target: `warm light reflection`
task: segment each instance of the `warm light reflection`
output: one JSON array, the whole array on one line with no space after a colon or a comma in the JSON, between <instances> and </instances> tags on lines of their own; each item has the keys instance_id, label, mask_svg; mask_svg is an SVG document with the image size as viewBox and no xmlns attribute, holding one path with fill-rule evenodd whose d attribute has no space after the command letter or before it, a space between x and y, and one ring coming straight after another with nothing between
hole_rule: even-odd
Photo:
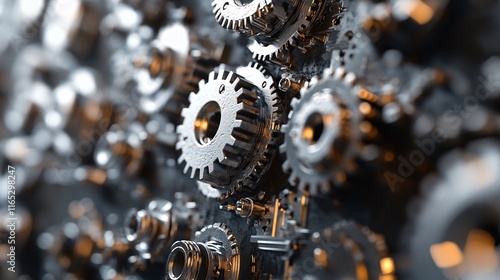
<instances>
[{"instance_id":1,"label":"warm light reflection","mask_svg":"<svg viewBox=\"0 0 500 280\"><path fill-rule=\"evenodd\" d=\"M498 256L496 252L495 244L495 240L493 236L489 233L485 231L476 229L470 232L467 238L464 253L464 260L465 270L467 274L476 273L488 273L493 272L497 268L499 263Z\"/></svg>"},{"instance_id":2,"label":"warm light reflection","mask_svg":"<svg viewBox=\"0 0 500 280\"><path fill-rule=\"evenodd\" d=\"M380 260L380 265L382 273L383 274L390 274L394 273L395 269L395 267L393 259L389 257L387 257Z\"/></svg>"},{"instance_id":3,"label":"warm light reflection","mask_svg":"<svg viewBox=\"0 0 500 280\"><path fill-rule=\"evenodd\" d=\"M456 243L448 241L436 244L435 244L430 247L430 252L433 260L436 265L440 268L449 268L461 264L463 261L463 255L460 249Z\"/></svg>"}]
</instances>

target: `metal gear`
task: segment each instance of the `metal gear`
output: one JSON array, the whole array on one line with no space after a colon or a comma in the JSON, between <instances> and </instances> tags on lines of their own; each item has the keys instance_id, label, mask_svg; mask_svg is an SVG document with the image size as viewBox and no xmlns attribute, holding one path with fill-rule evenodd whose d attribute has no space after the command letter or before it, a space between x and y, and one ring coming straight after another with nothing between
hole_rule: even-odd
<instances>
[{"instance_id":1,"label":"metal gear","mask_svg":"<svg viewBox=\"0 0 500 280\"><path fill-rule=\"evenodd\" d=\"M225 28L239 31L253 37L254 41L248 47L256 60L268 60L280 65L290 66L290 53L295 47L305 53L312 46L320 42L326 42L329 37L329 30L331 26L337 24L343 9L342 1L332 0L327 1L313 0L289 1L274 1L266 0L254 1L248 4L242 4L237 1L221 1L217 0L212 3L217 21Z\"/></svg>"},{"instance_id":2,"label":"metal gear","mask_svg":"<svg viewBox=\"0 0 500 280\"><path fill-rule=\"evenodd\" d=\"M212 2L213 12L220 25L227 29L238 31L250 35L254 35L260 33L267 33L273 30L285 21L287 15L288 9L295 7L298 1L286 0L280 0L276 1L270 0L254 0L249 3L243 4L238 0L216 0Z\"/></svg>"},{"instance_id":3,"label":"metal gear","mask_svg":"<svg viewBox=\"0 0 500 280\"><path fill-rule=\"evenodd\" d=\"M189 104L188 97L189 93L198 89L198 82L207 77L211 69L223 60L225 45L215 45L209 41L197 38L189 28L180 22L176 22L165 27L159 32L157 39L150 44L146 53L139 53L134 60L135 71L134 78L137 90L135 98L137 98L141 110L149 114L157 113L163 110L172 122L177 125L180 120L180 111Z\"/></svg>"},{"instance_id":4,"label":"metal gear","mask_svg":"<svg viewBox=\"0 0 500 280\"><path fill-rule=\"evenodd\" d=\"M249 66L238 68L235 73L224 70L215 71L211 73L207 82L200 82L200 92L190 94L191 105L181 112L185 122L177 128L180 138L176 148L182 151L178 163L185 164L184 171L195 178L219 188L223 188L229 191L240 190L244 188L253 189L267 170L273 158L279 141L281 120L281 108L275 90L275 85L272 78L264 73L262 68L255 63Z\"/></svg>"},{"instance_id":5,"label":"metal gear","mask_svg":"<svg viewBox=\"0 0 500 280\"><path fill-rule=\"evenodd\" d=\"M291 274L292 279L368 279L372 280L381 279L394 279L395 267L392 258L388 257L386 244L383 236L376 234L366 226L362 226L352 221L346 221L344 220L336 223L331 227L324 230L322 234L318 233L314 233L312 237L313 242L300 251L299 250L297 258L293 262L293 268Z\"/></svg>"},{"instance_id":6,"label":"metal gear","mask_svg":"<svg viewBox=\"0 0 500 280\"><path fill-rule=\"evenodd\" d=\"M233 280L240 279L240 254L238 242L230 229L225 224L217 223L206 227L195 233L195 241L182 240L174 243L171 250L167 263L167 278L173 280L190 279L203 280L214 279Z\"/></svg>"},{"instance_id":7,"label":"metal gear","mask_svg":"<svg viewBox=\"0 0 500 280\"><path fill-rule=\"evenodd\" d=\"M284 171L292 171L288 181L301 189L307 189L313 194L330 191L332 187L342 184L345 180L347 172L351 171L356 156L359 151L359 142L362 138L361 124L363 116L359 108L360 103L357 96L361 87L355 85L356 77L350 73L345 73L341 68L334 72L327 68L323 75L323 79L313 78L309 86L301 89L301 100L293 99L292 104L293 109L289 116L289 123L283 126L282 130L285 135L284 143L280 148L281 152L287 157L283 165Z\"/></svg>"},{"instance_id":8,"label":"metal gear","mask_svg":"<svg viewBox=\"0 0 500 280\"><path fill-rule=\"evenodd\" d=\"M488 260L499 259L498 246L500 239L500 178L498 171L500 164L500 143L496 140L486 138L472 142L464 149L458 149L451 152L439 160L437 173L429 175L422 181L423 200L414 206L421 207L420 213L413 217L413 225L406 229L410 239L409 249L414 261L414 266L411 275L416 279L496 279L500 274L500 268L497 263L493 263ZM475 278L480 276L485 278Z\"/></svg>"}]
</instances>

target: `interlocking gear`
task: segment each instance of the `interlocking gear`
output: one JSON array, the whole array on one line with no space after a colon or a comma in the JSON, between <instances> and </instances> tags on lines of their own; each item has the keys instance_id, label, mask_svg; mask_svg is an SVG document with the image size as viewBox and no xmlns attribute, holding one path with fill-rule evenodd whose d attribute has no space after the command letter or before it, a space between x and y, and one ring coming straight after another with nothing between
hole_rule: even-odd
<instances>
[{"instance_id":1,"label":"interlocking gear","mask_svg":"<svg viewBox=\"0 0 500 280\"><path fill-rule=\"evenodd\" d=\"M199 180L227 190L246 188L253 189L261 177L267 170L274 156L274 151L278 144L281 121L280 106L272 78L264 74L262 68L256 65L251 65L237 69L236 73L223 70L215 71L211 73L207 82L200 82L200 92L191 94L189 98L192 104L181 112L185 122L177 128L180 137L177 147L182 152L178 163L185 164L184 172Z\"/></svg>"},{"instance_id":2,"label":"interlocking gear","mask_svg":"<svg viewBox=\"0 0 500 280\"><path fill-rule=\"evenodd\" d=\"M280 0L276 1L270 0L255 0L245 4L242 3L238 0L216 0L212 2L213 10L217 21L226 29L235 30L252 35L259 33L268 33L273 30L285 21L289 9L295 7L298 1L286 0Z\"/></svg>"},{"instance_id":3,"label":"interlocking gear","mask_svg":"<svg viewBox=\"0 0 500 280\"><path fill-rule=\"evenodd\" d=\"M212 3L217 21L225 28L239 31L253 37L254 40L248 47L257 60L268 60L281 65L290 66L290 53L295 47L305 53L313 45L328 41L331 25L338 24L343 8L342 2L337 0L322 1L318 0L284 1L258 0L245 4L238 1L223 1L217 0Z\"/></svg>"},{"instance_id":4,"label":"interlocking gear","mask_svg":"<svg viewBox=\"0 0 500 280\"><path fill-rule=\"evenodd\" d=\"M285 171L292 171L288 181L302 189L307 189L313 194L330 191L333 186L338 186L345 181L346 173L352 170L355 158L359 150L359 143L362 137L360 126L363 116L359 109L360 104L357 94L361 87L355 85L356 76L345 72L339 68L335 73L330 70L325 71L322 81L314 77L309 86L301 91L301 100L293 99L292 104L293 110L290 114L288 124L284 125L282 130L285 135L285 141L281 148L286 157L283 167Z\"/></svg>"}]
</instances>

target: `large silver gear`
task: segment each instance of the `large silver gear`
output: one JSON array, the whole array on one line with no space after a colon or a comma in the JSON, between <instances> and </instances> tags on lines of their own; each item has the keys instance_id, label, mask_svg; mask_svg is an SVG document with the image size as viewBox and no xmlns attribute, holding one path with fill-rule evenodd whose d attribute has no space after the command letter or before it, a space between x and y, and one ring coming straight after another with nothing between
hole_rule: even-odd
<instances>
[{"instance_id":1,"label":"large silver gear","mask_svg":"<svg viewBox=\"0 0 500 280\"><path fill-rule=\"evenodd\" d=\"M307 189L313 194L320 192L329 192L333 186L338 186L344 182L348 172L352 170L362 136L360 126L363 116L359 109L359 101L357 95L361 87L356 85L356 77L350 73L346 73L340 68L334 72L329 69L325 71L321 80L314 77L309 86L301 90L301 100L295 99L291 102L293 109L290 113L289 122L281 128L285 136L284 143L281 147L281 152L285 154L286 160L283 165L283 170L291 172L289 182L303 190Z\"/></svg>"},{"instance_id":2,"label":"large silver gear","mask_svg":"<svg viewBox=\"0 0 500 280\"><path fill-rule=\"evenodd\" d=\"M176 148L182 151L178 163L185 164L184 172L199 180L230 191L235 189L248 188L253 189L267 169L274 156L279 140L281 120L281 111L273 79L265 74L262 68L255 63L249 66L238 68L235 73L224 70L215 71L211 73L207 82L200 82L200 92L190 94L191 105L181 112L185 122L177 128L180 137Z\"/></svg>"},{"instance_id":3,"label":"large silver gear","mask_svg":"<svg viewBox=\"0 0 500 280\"><path fill-rule=\"evenodd\" d=\"M407 229L410 236L410 251L414 261L412 272L413 279L497 279L500 274L500 266L489 266L488 272L479 270L489 258L478 258L477 252L470 254L468 243L476 241L478 237L485 241L491 238L493 247L489 247L494 253L496 245L496 259L500 256L498 249L500 226L500 178L498 171L500 164L500 143L496 140L488 138L472 142L464 149L455 150L444 156L438 163L438 173L427 176L422 183L423 200L413 205L421 208L420 213L413 217L412 227ZM452 262L461 256L462 261ZM481 253L488 254L487 250Z\"/></svg>"}]
</instances>

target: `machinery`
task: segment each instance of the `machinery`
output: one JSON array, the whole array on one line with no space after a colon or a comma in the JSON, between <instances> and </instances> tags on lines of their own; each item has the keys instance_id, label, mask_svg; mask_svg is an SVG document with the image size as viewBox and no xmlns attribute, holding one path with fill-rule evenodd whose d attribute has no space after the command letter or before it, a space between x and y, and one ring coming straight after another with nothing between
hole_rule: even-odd
<instances>
[{"instance_id":1,"label":"machinery","mask_svg":"<svg viewBox=\"0 0 500 280\"><path fill-rule=\"evenodd\" d=\"M0 184L0 279L52 279L289 280L354 279L358 280L435 279L500 280L500 19L500 0L261 0L0 0Z\"/></svg>"}]
</instances>

